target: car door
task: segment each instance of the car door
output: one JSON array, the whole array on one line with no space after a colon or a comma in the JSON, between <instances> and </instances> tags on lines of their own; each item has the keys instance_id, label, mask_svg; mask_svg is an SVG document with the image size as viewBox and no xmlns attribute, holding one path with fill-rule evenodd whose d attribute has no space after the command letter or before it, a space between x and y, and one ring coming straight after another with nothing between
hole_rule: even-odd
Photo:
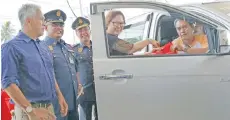
<instances>
[{"instance_id":1,"label":"car door","mask_svg":"<svg viewBox=\"0 0 230 120\"><path fill-rule=\"evenodd\" d=\"M170 9L170 10L192 16L206 21L207 19L191 14L172 6L168 5L151 2L103 2L101 3L91 3L91 23L93 43L93 53L94 73L96 92L98 114L99 120L182 120L229 120L230 116L229 112L230 110L230 73L229 75L230 67L230 56L227 54L215 54L189 55L176 55L130 56L109 56L107 38L105 34L104 15L104 11L106 10L118 8L138 8L158 10Z\"/></svg>"}]
</instances>

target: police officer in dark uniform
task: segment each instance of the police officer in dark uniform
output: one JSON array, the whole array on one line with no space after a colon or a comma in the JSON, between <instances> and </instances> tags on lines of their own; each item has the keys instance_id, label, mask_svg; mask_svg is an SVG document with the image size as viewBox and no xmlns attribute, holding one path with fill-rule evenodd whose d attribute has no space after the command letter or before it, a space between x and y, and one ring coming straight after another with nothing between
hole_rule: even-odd
<instances>
[{"instance_id":1,"label":"police officer in dark uniform","mask_svg":"<svg viewBox=\"0 0 230 120\"><path fill-rule=\"evenodd\" d=\"M91 120L92 116L93 113L96 120L98 119L97 115L96 100L95 89L93 73L93 69L92 52L92 42L90 39L90 26L89 28L90 23L88 19L82 17L78 17L73 23L72 25L72 29L75 30L76 34L79 38L80 39L80 43L74 46L74 51L76 52L76 56L78 64L77 74L79 81L80 79L80 85L78 86L82 88L79 94L79 100L78 98L81 107L82 107L85 113L86 119L87 120Z\"/></svg>"},{"instance_id":2,"label":"police officer in dark uniform","mask_svg":"<svg viewBox=\"0 0 230 120\"><path fill-rule=\"evenodd\" d=\"M57 120L78 120L77 103L76 101L77 97L77 91L78 91L77 87L78 83L76 77L76 63L75 65L76 60L74 56L74 52L71 46L66 43L65 42L61 37L63 36L64 30L64 23L66 19L66 15L62 10L56 9L58 10L54 10L47 12L49 13L44 14L45 18L45 28L47 32L47 36L45 37L44 42L46 44L53 56L54 68L55 75L57 82L64 97L68 105L68 111L69 109L67 116L63 117L60 112L61 111L57 100L54 100L53 103Z\"/></svg>"}]
</instances>

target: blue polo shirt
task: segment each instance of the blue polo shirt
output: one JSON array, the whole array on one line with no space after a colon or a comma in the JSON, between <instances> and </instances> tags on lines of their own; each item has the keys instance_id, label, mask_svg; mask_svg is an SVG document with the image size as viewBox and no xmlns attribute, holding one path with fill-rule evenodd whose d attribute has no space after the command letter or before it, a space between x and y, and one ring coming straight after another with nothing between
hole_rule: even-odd
<instances>
[{"instance_id":1,"label":"blue polo shirt","mask_svg":"<svg viewBox=\"0 0 230 120\"><path fill-rule=\"evenodd\" d=\"M51 55L48 51L47 47L41 44L40 40L33 40L27 36L27 35L20 31L13 39L2 45L2 51L1 55L2 65L1 84L3 89L7 88L10 84L17 84L24 95L30 102L52 101L56 96L55 81L54 76L53 63Z\"/></svg>"}]
</instances>

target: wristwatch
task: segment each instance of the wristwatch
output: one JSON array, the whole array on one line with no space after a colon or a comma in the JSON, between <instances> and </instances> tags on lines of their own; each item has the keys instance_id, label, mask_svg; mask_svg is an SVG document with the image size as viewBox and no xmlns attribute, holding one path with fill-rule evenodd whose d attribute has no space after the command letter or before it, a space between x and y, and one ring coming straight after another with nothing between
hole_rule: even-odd
<instances>
[{"instance_id":1,"label":"wristwatch","mask_svg":"<svg viewBox=\"0 0 230 120\"><path fill-rule=\"evenodd\" d=\"M28 108L27 106L25 110L26 112L27 113L31 113L33 109L32 106L28 106Z\"/></svg>"},{"instance_id":2,"label":"wristwatch","mask_svg":"<svg viewBox=\"0 0 230 120\"><path fill-rule=\"evenodd\" d=\"M186 52L187 52L189 48L188 47L184 47L183 51Z\"/></svg>"}]
</instances>

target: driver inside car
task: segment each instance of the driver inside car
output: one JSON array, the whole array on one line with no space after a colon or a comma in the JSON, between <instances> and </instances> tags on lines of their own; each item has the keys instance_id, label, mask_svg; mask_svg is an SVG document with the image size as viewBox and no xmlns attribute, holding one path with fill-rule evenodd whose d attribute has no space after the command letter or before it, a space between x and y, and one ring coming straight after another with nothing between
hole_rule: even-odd
<instances>
[{"instance_id":1,"label":"driver inside car","mask_svg":"<svg viewBox=\"0 0 230 120\"><path fill-rule=\"evenodd\" d=\"M194 34L195 30L193 24L191 24L188 22L184 20L178 19L176 19L174 23L175 26L179 37L172 42L172 43L171 51L178 51L178 53L198 54L208 53L208 43L207 36L204 34L197 34L199 35Z\"/></svg>"},{"instance_id":2,"label":"driver inside car","mask_svg":"<svg viewBox=\"0 0 230 120\"><path fill-rule=\"evenodd\" d=\"M208 51L208 42L207 37L204 33L200 32L202 31L202 26L197 26L186 21L181 19L177 19L174 21L174 25L176 29L179 36L179 37L172 41L162 47L158 48L154 48L152 52L148 53L146 53L146 55L159 54L196 54L200 54L207 53ZM197 29L198 27L199 29L199 30Z\"/></svg>"}]
</instances>

